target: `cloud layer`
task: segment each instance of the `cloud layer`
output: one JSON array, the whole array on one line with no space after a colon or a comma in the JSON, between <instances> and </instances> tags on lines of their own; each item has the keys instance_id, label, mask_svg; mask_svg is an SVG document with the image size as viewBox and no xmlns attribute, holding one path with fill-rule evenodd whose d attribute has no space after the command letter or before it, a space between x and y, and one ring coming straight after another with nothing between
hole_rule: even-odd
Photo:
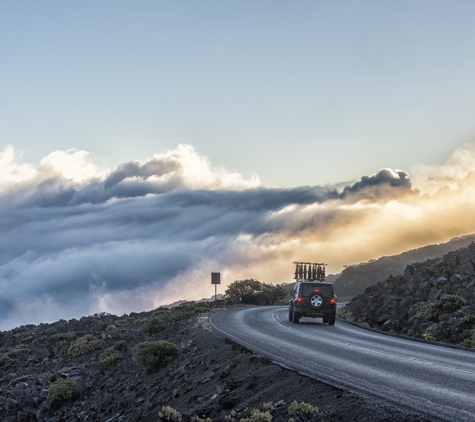
<instances>
[{"instance_id":1,"label":"cloud layer","mask_svg":"<svg viewBox=\"0 0 475 422\"><path fill-rule=\"evenodd\" d=\"M251 276L272 283L291 281L292 260L316 260L328 262L330 271L337 272L342 266L432 243L475 231L474 211L475 161L467 157L471 152L475 158L475 148L470 144L457 151L443 164L418 171L420 186L414 188L407 173L400 170L384 169L342 188L331 186L308 186L289 189L273 189L261 187L257 175L246 181L240 174L214 168L190 146L182 145L144 162L127 162L112 170L98 167L84 150L57 151L44 158L37 167L27 163L9 146L0 156L0 251L0 329L8 329L20 324L66 319L103 311L119 313L148 309L180 299L196 299L213 294L214 290L210 284L210 271L221 271L224 283ZM437 176L450 173L450 182ZM425 184L430 183L430 191L424 191Z\"/></svg>"}]
</instances>

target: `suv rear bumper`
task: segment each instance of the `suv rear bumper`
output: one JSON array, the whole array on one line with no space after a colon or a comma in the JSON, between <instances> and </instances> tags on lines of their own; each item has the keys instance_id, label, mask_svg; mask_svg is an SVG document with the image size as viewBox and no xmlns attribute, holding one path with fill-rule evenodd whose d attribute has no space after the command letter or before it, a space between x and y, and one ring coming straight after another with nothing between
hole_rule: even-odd
<instances>
[{"instance_id":1,"label":"suv rear bumper","mask_svg":"<svg viewBox=\"0 0 475 422\"><path fill-rule=\"evenodd\" d=\"M327 305L326 307L322 309L318 309L310 308L306 306L300 306L294 305L294 312L295 312L303 316L318 317L328 316L335 315L336 313L336 305L332 304L331 308Z\"/></svg>"}]
</instances>

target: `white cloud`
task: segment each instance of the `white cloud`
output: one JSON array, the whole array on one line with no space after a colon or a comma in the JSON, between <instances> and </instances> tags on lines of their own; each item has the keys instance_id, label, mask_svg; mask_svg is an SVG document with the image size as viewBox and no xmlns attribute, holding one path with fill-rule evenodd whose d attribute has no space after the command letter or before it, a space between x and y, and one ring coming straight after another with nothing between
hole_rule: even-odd
<instances>
[{"instance_id":1,"label":"white cloud","mask_svg":"<svg viewBox=\"0 0 475 422\"><path fill-rule=\"evenodd\" d=\"M153 157L161 161L170 161L178 164L176 172L183 181L183 186L193 189L222 189L239 190L258 187L260 183L258 175L254 174L250 180L245 180L242 175L236 172L228 172L223 168L212 169L209 160L205 157L199 155L191 145L180 144L176 149L170 150L163 154L158 154Z\"/></svg>"},{"instance_id":2,"label":"white cloud","mask_svg":"<svg viewBox=\"0 0 475 422\"><path fill-rule=\"evenodd\" d=\"M469 172L475 170L475 143L467 143L456 149L443 163L430 165L420 164L411 171L411 179L414 185L423 192L433 194L444 186L455 187L460 179L462 179Z\"/></svg>"},{"instance_id":3,"label":"white cloud","mask_svg":"<svg viewBox=\"0 0 475 422\"><path fill-rule=\"evenodd\" d=\"M0 191L8 188L17 183L18 183L33 179L37 173L36 169L31 164L21 163L22 153L15 153L13 146L7 145L4 152L0 152Z\"/></svg>"},{"instance_id":4,"label":"white cloud","mask_svg":"<svg viewBox=\"0 0 475 422\"><path fill-rule=\"evenodd\" d=\"M59 150L52 152L41 160L40 167L45 172L51 171L59 174L66 179L70 179L74 182L82 182L94 178L104 178L111 170L101 168L93 162L88 152L83 150L70 149L65 151Z\"/></svg>"}]
</instances>

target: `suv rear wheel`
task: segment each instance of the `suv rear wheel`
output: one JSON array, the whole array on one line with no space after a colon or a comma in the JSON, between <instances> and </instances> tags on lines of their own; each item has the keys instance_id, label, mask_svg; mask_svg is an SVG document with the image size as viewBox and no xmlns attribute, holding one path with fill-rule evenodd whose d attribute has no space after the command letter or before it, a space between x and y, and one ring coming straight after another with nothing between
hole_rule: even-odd
<instances>
[{"instance_id":1,"label":"suv rear wheel","mask_svg":"<svg viewBox=\"0 0 475 422\"><path fill-rule=\"evenodd\" d=\"M292 322L293 317L293 313L291 309L291 306L289 306L288 318L290 322L291 320Z\"/></svg>"},{"instance_id":2,"label":"suv rear wheel","mask_svg":"<svg viewBox=\"0 0 475 422\"><path fill-rule=\"evenodd\" d=\"M335 315L331 315L329 318L329 325L334 325L336 320L336 319Z\"/></svg>"},{"instance_id":3,"label":"suv rear wheel","mask_svg":"<svg viewBox=\"0 0 475 422\"><path fill-rule=\"evenodd\" d=\"M292 322L295 323L299 323L300 318L300 314L299 314L294 311L293 313L292 311Z\"/></svg>"}]
</instances>

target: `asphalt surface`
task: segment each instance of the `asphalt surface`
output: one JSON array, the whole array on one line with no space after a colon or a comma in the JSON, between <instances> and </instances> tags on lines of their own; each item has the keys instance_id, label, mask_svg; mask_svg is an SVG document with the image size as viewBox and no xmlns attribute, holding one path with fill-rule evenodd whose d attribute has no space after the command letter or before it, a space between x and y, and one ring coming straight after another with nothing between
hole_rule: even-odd
<instances>
[{"instance_id":1,"label":"asphalt surface","mask_svg":"<svg viewBox=\"0 0 475 422\"><path fill-rule=\"evenodd\" d=\"M320 319L302 318L299 324L288 322L288 307L258 307L254 308L236 308L218 312L210 317L210 322L217 331L248 348L280 364L316 379L328 382L336 386L363 391L447 420L456 421L475 421L475 353L407 340L372 332L337 320L334 326L323 324Z\"/></svg>"}]
</instances>

